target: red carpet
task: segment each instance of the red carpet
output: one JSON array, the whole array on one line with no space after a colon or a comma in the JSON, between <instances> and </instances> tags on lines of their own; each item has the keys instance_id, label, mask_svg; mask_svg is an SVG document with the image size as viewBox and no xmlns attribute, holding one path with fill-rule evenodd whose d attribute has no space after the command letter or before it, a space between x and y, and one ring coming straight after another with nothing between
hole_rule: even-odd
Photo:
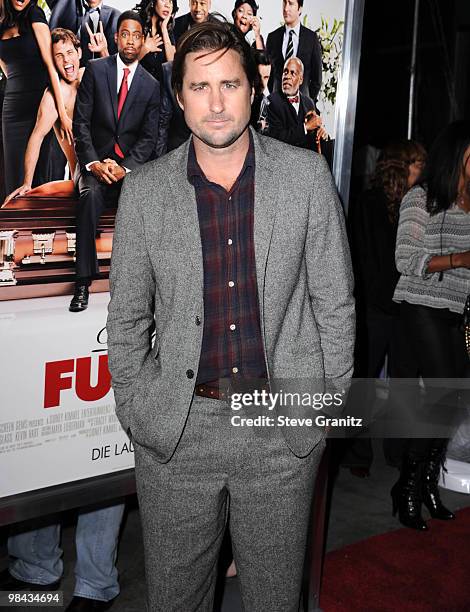
<instances>
[{"instance_id":1,"label":"red carpet","mask_svg":"<svg viewBox=\"0 0 470 612\"><path fill-rule=\"evenodd\" d=\"M423 533L404 528L368 539L327 554L325 562L321 596L321 608L327 612L470 612L470 507L458 512L456 521L446 522L433 520L429 522L430 531Z\"/></svg>"}]
</instances>

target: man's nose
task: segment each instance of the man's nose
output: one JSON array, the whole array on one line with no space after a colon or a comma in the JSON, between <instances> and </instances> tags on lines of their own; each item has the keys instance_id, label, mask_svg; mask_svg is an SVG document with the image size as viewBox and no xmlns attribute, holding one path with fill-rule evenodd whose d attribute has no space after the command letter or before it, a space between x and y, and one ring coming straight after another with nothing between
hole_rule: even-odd
<instances>
[{"instance_id":1,"label":"man's nose","mask_svg":"<svg viewBox=\"0 0 470 612\"><path fill-rule=\"evenodd\" d=\"M224 109L224 101L223 94L219 88L216 88L211 91L210 98L210 108L211 112L217 113L221 113Z\"/></svg>"}]
</instances>

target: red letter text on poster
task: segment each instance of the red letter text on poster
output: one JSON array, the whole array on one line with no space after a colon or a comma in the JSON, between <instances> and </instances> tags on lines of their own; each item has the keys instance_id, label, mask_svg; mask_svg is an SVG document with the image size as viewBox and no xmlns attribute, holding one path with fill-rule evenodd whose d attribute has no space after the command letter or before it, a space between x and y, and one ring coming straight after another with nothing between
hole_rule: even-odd
<instances>
[{"instance_id":1,"label":"red letter text on poster","mask_svg":"<svg viewBox=\"0 0 470 612\"><path fill-rule=\"evenodd\" d=\"M91 387L91 367L92 361L91 357L85 357L77 359L76 368L76 383L75 387L77 396L84 401L95 401L104 397L109 391L111 387L111 377L108 368L108 354L99 355L98 372L98 378L96 386Z\"/></svg>"},{"instance_id":2,"label":"red letter text on poster","mask_svg":"<svg viewBox=\"0 0 470 612\"><path fill-rule=\"evenodd\" d=\"M44 408L50 408L60 406L60 394L61 390L72 389L72 379L71 375L66 377L62 375L74 371L74 359L68 359L66 360L46 363L45 370L44 404Z\"/></svg>"}]
</instances>

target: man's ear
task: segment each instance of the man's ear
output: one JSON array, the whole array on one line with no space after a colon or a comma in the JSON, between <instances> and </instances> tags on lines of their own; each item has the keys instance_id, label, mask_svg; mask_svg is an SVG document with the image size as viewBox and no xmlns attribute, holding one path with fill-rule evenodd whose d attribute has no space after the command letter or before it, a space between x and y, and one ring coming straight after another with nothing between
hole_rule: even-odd
<instances>
[{"instance_id":1,"label":"man's ear","mask_svg":"<svg viewBox=\"0 0 470 612\"><path fill-rule=\"evenodd\" d=\"M114 34L114 41L117 45L118 39L118 34L116 31Z\"/></svg>"},{"instance_id":2,"label":"man's ear","mask_svg":"<svg viewBox=\"0 0 470 612\"><path fill-rule=\"evenodd\" d=\"M299 83L299 87L303 84L304 80L304 76L302 73L300 76Z\"/></svg>"},{"instance_id":3,"label":"man's ear","mask_svg":"<svg viewBox=\"0 0 470 612\"><path fill-rule=\"evenodd\" d=\"M250 101L252 105L254 100L255 94L255 89L253 86L251 89Z\"/></svg>"},{"instance_id":4,"label":"man's ear","mask_svg":"<svg viewBox=\"0 0 470 612\"><path fill-rule=\"evenodd\" d=\"M183 112L184 112L184 105L183 101L182 101L180 96L181 96L180 92L177 92L176 95L176 99L178 104Z\"/></svg>"},{"instance_id":5,"label":"man's ear","mask_svg":"<svg viewBox=\"0 0 470 612\"><path fill-rule=\"evenodd\" d=\"M82 56L82 50L80 46L77 50L79 59L81 60Z\"/></svg>"}]
</instances>

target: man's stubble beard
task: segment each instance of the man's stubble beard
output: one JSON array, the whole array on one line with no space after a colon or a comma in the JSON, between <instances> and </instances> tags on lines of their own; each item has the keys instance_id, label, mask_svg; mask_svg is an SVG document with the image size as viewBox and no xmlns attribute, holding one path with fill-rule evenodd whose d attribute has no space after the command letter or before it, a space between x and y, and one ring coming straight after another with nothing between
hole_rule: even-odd
<instances>
[{"instance_id":1,"label":"man's stubble beard","mask_svg":"<svg viewBox=\"0 0 470 612\"><path fill-rule=\"evenodd\" d=\"M240 131L235 129L226 136L223 142L216 142L211 134L202 130L197 133L193 131L193 135L200 140L206 145L212 148L217 149L221 149L226 148L232 145L244 134L248 127L249 120L244 127Z\"/></svg>"}]
</instances>

